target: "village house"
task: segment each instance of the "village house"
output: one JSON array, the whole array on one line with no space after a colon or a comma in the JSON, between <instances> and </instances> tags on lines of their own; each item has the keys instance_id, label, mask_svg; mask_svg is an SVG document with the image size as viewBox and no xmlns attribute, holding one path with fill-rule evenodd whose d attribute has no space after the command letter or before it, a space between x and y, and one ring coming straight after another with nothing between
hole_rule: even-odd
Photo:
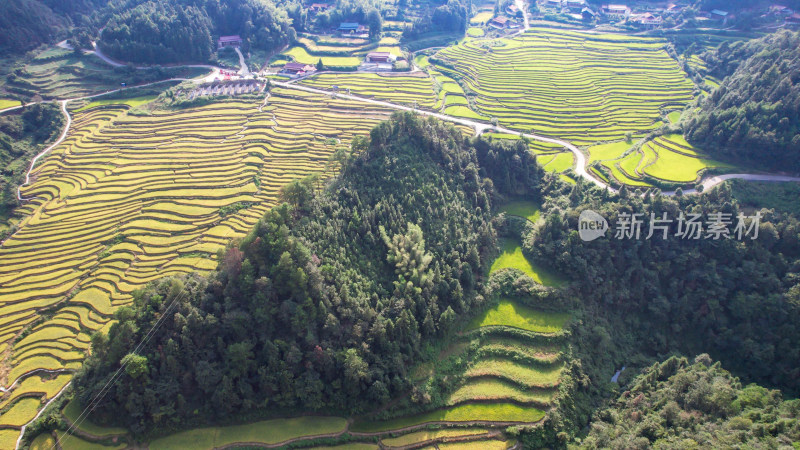
<instances>
[{"instance_id":1,"label":"village house","mask_svg":"<svg viewBox=\"0 0 800 450\"><path fill-rule=\"evenodd\" d=\"M506 7L506 11L509 15L514 16L516 16L519 11L520 11L518 7L514 4L512 4L514 3L510 4Z\"/></svg>"},{"instance_id":2,"label":"village house","mask_svg":"<svg viewBox=\"0 0 800 450\"><path fill-rule=\"evenodd\" d=\"M494 28L499 29L503 29L507 27L509 23L509 19L506 17L499 16L501 17L496 17L492 19L488 22L488 25Z\"/></svg>"},{"instance_id":3,"label":"village house","mask_svg":"<svg viewBox=\"0 0 800 450\"><path fill-rule=\"evenodd\" d=\"M633 19L633 21L645 27L652 28L661 26L662 22L662 17L656 16L649 12L647 12L636 16Z\"/></svg>"},{"instance_id":4,"label":"village house","mask_svg":"<svg viewBox=\"0 0 800 450\"><path fill-rule=\"evenodd\" d=\"M626 5L616 4L610 4L606 5L603 5L601 9L608 16L612 18L618 18L616 19L626 18L630 15L631 11Z\"/></svg>"},{"instance_id":5,"label":"village house","mask_svg":"<svg viewBox=\"0 0 800 450\"><path fill-rule=\"evenodd\" d=\"M325 3L314 3L309 6L308 10L314 13L317 13L326 11L330 6L329 4Z\"/></svg>"},{"instance_id":6,"label":"village house","mask_svg":"<svg viewBox=\"0 0 800 450\"><path fill-rule=\"evenodd\" d=\"M591 8L587 6L582 9L581 12L582 19L585 21L590 21L596 18L596 12Z\"/></svg>"},{"instance_id":7,"label":"village house","mask_svg":"<svg viewBox=\"0 0 800 450\"><path fill-rule=\"evenodd\" d=\"M785 22L786 24L793 27L800 27L800 13L795 13L785 18Z\"/></svg>"},{"instance_id":8,"label":"village house","mask_svg":"<svg viewBox=\"0 0 800 450\"><path fill-rule=\"evenodd\" d=\"M240 47L242 44L242 38L238 35L233 35L229 36L221 36L218 41L218 49L221 49L225 47Z\"/></svg>"},{"instance_id":9,"label":"village house","mask_svg":"<svg viewBox=\"0 0 800 450\"><path fill-rule=\"evenodd\" d=\"M398 58L394 55L389 52L369 52L366 56L365 61L371 63L388 63L393 62Z\"/></svg>"},{"instance_id":10,"label":"village house","mask_svg":"<svg viewBox=\"0 0 800 450\"><path fill-rule=\"evenodd\" d=\"M356 22L342 22L337 30L338 33L342 35L360 35L369 33L369 28Z\"/></svg>"},{"instance_id":11,"label":"village house","mask_svg":"<svg viewBox=\"0 0 800 450\"><path fill-rule=\"evenodd\" d=\"M316 69L313 65L291 62L285 65L281 73L287 74L293 77L297 77L312 73L316 71Z\"/></svg>"}]
</instances>

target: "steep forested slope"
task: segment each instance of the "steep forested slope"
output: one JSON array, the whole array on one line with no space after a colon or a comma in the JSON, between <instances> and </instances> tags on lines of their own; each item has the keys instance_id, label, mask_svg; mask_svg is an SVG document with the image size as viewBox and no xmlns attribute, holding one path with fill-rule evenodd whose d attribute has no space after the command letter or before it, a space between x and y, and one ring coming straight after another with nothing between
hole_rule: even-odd
<instances>
[{"instance_id":1,"label":"steep forested slope","mask_svg":"<svg viewBox=\"0 0 800 450\"><path fill-rule=\"evenodd\" d=\"M537 257L552 261L556 269L576 280L574 287L592 321L592 326L580 329L584 365L605 365L605 371L646 358L661 358L674 352L690 355L708 353L737 375L752 381L783 389L790 395L800 392L800 315L800 223L794 216L763 210L757 239L706 239L710 214L723 213L730 219L729 231L733 232L739 210L728 185L724 185L702 196L668 198L631 196L612 197L604 201L601 195L588 195L575 188L565 209L555 209L547 216L543 225L529 234L524 247ZM590 242L581 241L576 232L579 213L587 208L605 217L611 228L606 237ZM642 232L638 239L616 239L614 229L624 214L641 214ZM679 214L686 216L698 213L703 229L698 239L677 237ZM660 219L665 212L670 220L667 240L657 228L653 237L646 240L651 213Z\"/></svg>"},{"instance_id":2,"label":"steep forested slope","mask_svg":"<svg viewBox=\"0 0 800 450\"><path fill-rule=\"evenodd\" d=\"M149 1L123 8L120 2L110 5L107 11L109 18L101 36L101 47L112 56L124 61L151 63L186 62L205 62L216 48L216 37L221 35L238 34L243 38L245 49L252 47L270 51L286 43L289 35L290 21L285 10L279 9L270 1L244 0L229 0L177 2L179 1Z\"/></svg>"},{"instance_id":3,"label":"steep forested slope","mask_svg":"<svg viewBox=\"0 0 800 450\"><path fill-rule=\"evenodd\" d=\"M701 354L692 365L684 358L673 357L659 364L654 365L635 378L618 399L608 408L597 412L588 437L583 442L583 448L631 449L637 448L789 448L800 439L800 400L784 401L779 391L771 390L752 384L745 386L717 363L713 363L708 355Z\"/></svg>"},{"instance_id":4,"label":"steep forested slope","mask_svg":"<svg viewBox=\"0 0 800 450\"><path fill-rule=\"evenodd\" d=\"M482 301L478 288L490 255L495 251L496 239L490 216L494 191L522 193L537 185L541 172L524 143L513 147L482 141L470 142L451 126L406 113L397 115L373 129L368 147L348 165L330 188L312 197L313 179L292 184L283 194L295 207L281 206L268 213L248 238L225 254L217 272L209 277L164 281L136 295L135 308L121 308L107 338L97 335L83 375L75 382L84 405L97 393L121 363L127 363L124 374L96 410L96 421L121 423L137 431L241 413L264 407L310 410L365 409L380 404L409 387L407 370L429 340L444 333L458 316ZM145 348L134 354L133 347L163 314L166 319ZM364 140L356 140L355 148L366 147Z\"/></svg>"},{"instance_id":5,"label":"steep forested slope","mask_svg":"<svg viewBox=\"0 0 800 450\"><path fill-rule=\"evenodd\" d=\"M759 167L784 171L800 171L800 32L782 31L754 41L720 45L718 50L707 57L710 72L720 78L727 76L722 84L707 98L700 105L686 125L686 136L693 144L721 156L744 161Z\"/></svg>"},{"instance_id":6,"label":"steep forested slope","mask_svg":"<svg viewBox=\"0 0 800 450\"><path fill-rule=\"evenodd\" d=\"M0 3L0 53L20 53L31 49L43 43L53 40L61 32L66 31L71 22L67 17L57 14L48 6L37 0L6 0Z\"/></svg>"}]
</instances>

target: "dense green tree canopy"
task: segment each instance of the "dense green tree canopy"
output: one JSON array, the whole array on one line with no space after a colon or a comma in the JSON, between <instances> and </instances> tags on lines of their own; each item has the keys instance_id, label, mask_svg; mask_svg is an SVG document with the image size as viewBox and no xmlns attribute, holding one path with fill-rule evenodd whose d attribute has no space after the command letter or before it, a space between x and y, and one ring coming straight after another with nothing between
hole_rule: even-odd
<instances>
[{"instance_id":1,"label":"dense green tree canopy","mask_svg":"<svg viewBox=\"0 0 800 450\"><path fill-rule=\"evenodd\" d=\"M567 196L553 197L553 206L541 226L531 231L524 242L525 249L540 260L552 262L557 270L575 280L572 289L593 319L593 326L579 331L598 337L606 334L609 348L621 350L611 363L623 365L644 354L657 359L673 352L688 354L709 353L738 375L746 379L786 390L791 396L800 391L800 315L800 222L793 216L769 210L762 211L758 239L684 239L677 236L679 214L699 213L706 231L709 213L730 214L732 231L740 211L728 185L722 185L707 194L672 198L631 195L621 197L587 193L575 186ZM581 240L577 232L579 213L586 209L594 210L607 219L611 228L607 237L588 242ZM623 214L637 214L644 221L639 239L615 239L616 227ZM666 240L658 230L652 239L646 239L651 213L660 218L665 213L672 219ZM600 361L608 357L603 352L587 351L587 358Z\"/></svg>"},{"instance_id":2,"label":"dense green tree canopy","mask_svg":"<svg viewBox=\"0 0 800 450\"><path fill-rule=\"evenodd\" d=\"M598 412L588 437L583 442L584 448L638 449L651 448L764 448L790 447L800 439L800 400L784 401L779 391L771 390L752 384L744 386L718 363L713 363L708 355L700 354L691 365L686 358L673 357L659 364L655 364L633 380L631 384L611 406Z\"/></svg>"},{"instance_id":3,"label":"dense green tree canopy","mask_svg":"<svg viewBox=\"0 0 800 450\"><path fill-rule=\"evenodd\" d=\"M184 280L165 280L135 295L135 307L121 309L107 339L97 339L83 375L75 383L85 405L125 361L131 364L96 410L96 421L121 423L138 432L154 426L167 427L264 408L318 410L370 408L409 388L407 369L419 357L426 342L442 334L457 314L465 314L482 301L478 286L497 244L490 211L495 194L535 188L542 173L526 146L470 141L452 126L404 112L373 128L367 150L355 157L327 189L291 208L286 204L271 210L239 246L231 248L222 258L218 271L208 278L194 277ZM133 347L162 315L165 319L145 348L132 355ZM291 192L313 187L299 182ZM499 172L505 175L496 184L492 180Z\"/></svg>"},{"instance_id":4,"label":"dense green tree canopy","mask_svg":"<svg viewBox=\"0 0 800 450\"><path fill-rule=\"evenodd\" d=\"M720 77L726 76L723 83L704 100L686 125L687 138L694 144L721 156L776 170L800 172L800 32L781 31L746 43L722 44L719 49L707 56L710 71Z\"/></svg>"},{"instance_id":5,"label":"dense green tree canopy","mask_svg":"<svg viewBox=\"0 0 800 450\"><path fill-rule=\"evenodd\" d=\"M216 39L222 35L239 35L243 38L245 50L252 47L270 51L287 42L290 23L286 10L277 8L271 1L258 0L166 1L154 1L150 0L129 8L122 8L117 5L110 6L108 10L112 12L101 36L101 47L112 56L124 61L151 63L190 62L205 62L216 49Z\"/></svg>"}]
</instances>

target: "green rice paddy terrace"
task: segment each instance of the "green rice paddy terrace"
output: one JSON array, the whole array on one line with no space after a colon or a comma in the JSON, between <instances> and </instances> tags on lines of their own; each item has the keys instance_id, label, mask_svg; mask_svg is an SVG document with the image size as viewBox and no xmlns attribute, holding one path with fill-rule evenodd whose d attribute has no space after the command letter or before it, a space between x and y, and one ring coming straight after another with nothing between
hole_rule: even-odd
<instances>
[{"instance_id":1,"label":"green rice paddy terrace","mask_svg":"<svg viewBox=\"0 0 800 450\"><path fill-rule=\"evenodd\" d=\"M665 41L651 38L604 34L593 34L543 29L532 29L511 39L466 39L459 44L439 51L431 60L439 71L463 83L475 98L475 108L481 115L496 118L500 124L524 132L530 131L570 140L577 145L621 138L627 132L639 132L659 127L662 109L682 107L692 100L694 86L675 60L667 54Z\"/></svg>"}]
</instances>

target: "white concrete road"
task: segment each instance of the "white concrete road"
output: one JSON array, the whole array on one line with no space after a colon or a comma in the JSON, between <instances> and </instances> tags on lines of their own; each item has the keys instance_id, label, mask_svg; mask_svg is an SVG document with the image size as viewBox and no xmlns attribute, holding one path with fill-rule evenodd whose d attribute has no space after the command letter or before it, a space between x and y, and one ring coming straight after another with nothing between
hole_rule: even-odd
<instances>
[{"instance_id":1,"label":"white concrete road","mask_svg":"<svg viewBox=\"0 0 800 450\"><path fill-rule=\"evenodd\" d=\"M245 58L241 51L239 47L235 47L235 50L239 57L240 67L239 72L238 70L238 75L242 77L247 77L251 75L250 71L246 63Z\"/></svg>"},{"instance_id":2,"label":"white concrete road","mask_svg":"<svg viewBox=\"0 0 800 450\"><path fill-rule=\"evenodd\" d=\"M523 14L524 26L523 30L527 30L530 28L528 14L524 0L515 0L515 4Z\"/></svg>"}]
</instances>

